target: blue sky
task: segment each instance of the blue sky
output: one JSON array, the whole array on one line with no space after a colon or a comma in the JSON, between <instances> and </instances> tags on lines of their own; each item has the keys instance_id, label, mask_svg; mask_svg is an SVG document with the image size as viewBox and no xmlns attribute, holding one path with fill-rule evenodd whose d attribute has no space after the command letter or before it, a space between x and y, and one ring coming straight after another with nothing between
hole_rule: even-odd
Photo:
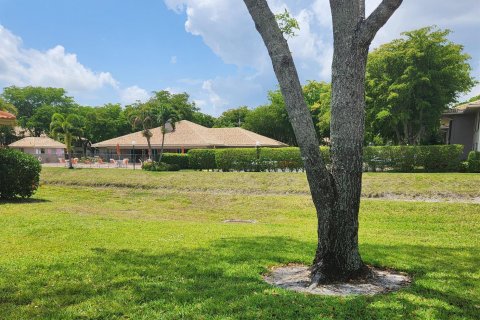
<instances>
[{"instance_id":1,"label":"blue sky","mask_svg":"<svg viewBox=\"0 0 480 320\"><path fill-rule=\"evenodd\" d=\"M266 51L241 0L124 0L120 1L108 0L0 0L0 86L19 85L63 86L81 104L98 105L109 102L130 103L137 99L146 100L151 91L167 89L173 92L188 92L204 112L216 115L227 109L243 105L254 107L266 102L267 91L276 88L276 83ZM465 44L465 51L471 54L475 77L480 78L480 43L476 34L480 28L480 0L445 1L425 0L421 1L405 0L403 6L378 35L373 44L374 47L398 37L399 32L433 24L454 30L451 40ZM310 79L329 81L332 49L330 16L327 0L269 0L272 9L277 12L286 7L301 23L300 35L289 41L302 82ZM367 0L367 7L371 10L380 0ZM479 86L469 95L480 94Z\"/></svg>"}]
</instances>

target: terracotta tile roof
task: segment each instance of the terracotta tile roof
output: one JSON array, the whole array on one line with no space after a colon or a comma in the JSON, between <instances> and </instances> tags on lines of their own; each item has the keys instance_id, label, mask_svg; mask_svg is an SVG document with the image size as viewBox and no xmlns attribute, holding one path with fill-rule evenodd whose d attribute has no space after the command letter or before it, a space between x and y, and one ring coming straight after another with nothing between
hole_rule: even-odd
<instances>
[{"instance_id":1,"label":"terracotta tile roof","mask_svg":"<svg viewBox=\"0 0 480 320\"><path fill-rule=\"evenodd\" d=\"M52 139L48 137L27 137L13 143L9 145L9 147L16 148L48 148L65 149L66 147L64 144Z\"/></svg>"},{"instance_id":2,"label":"terracotta tile roof","mask_svg":"<svg viewBox=\"0 0 480 320\"><path fill-rule=\"evenodd\" d=\"M5 111L0 111L0 125L13 125L16 119L15 115L12 114Z\"/></svg>"},{"instance_id":3,"label":"terracotta tile roof","mask_svg":"<svg viewBox=\"0 0 480 320\"><path fill-rule=\"evenodd\" d=\"M183 120L176 123L176 131L165 134L165 148L169 149L192 148L234 147L255 147L257 140L262 146L275 147L283 147L288 145L283 143L252 132L241 128L208 128L191 122L186 120ZM147 141L142 135L141 131L130 134L93 144L93 147L102 148L115 148L117 144L122 148L131 148L133 140L138 148L147 148ZM153 134L151 141L152 147L157 148L161 146L162 135L160 127L150 130Z\"/></svg>"}]
</instances>

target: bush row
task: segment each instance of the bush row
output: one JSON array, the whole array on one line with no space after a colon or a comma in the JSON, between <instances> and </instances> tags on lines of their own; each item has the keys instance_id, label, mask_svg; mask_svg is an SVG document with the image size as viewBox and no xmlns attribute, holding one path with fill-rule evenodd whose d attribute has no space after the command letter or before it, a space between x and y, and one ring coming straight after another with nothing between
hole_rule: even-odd
<instances>
[{"instance_id":1,"label":"bush row","mask_svg":"<svg viewBox=\"0 0 480 320\"><path fill-rule=\"evenodd\" d=\"M189 159L187 155L188 154L168 153L163 153L162 158L162 162L171 165L175 165L179 167L181 169L188 169L189 167Z\"/></svg>"},{"instance_id":2,"label":"bush row","mask_svg":"<svg viewBox=\"0 0 480 320\"><path fill-rule=\"evenodd\" d=\"M468 156L467 161L466 170L469 172L480 173L480 152L476 151L471 151Z\"/></svg>"},{"instance_id":3,"label":"bush row","mask_svg":"<svg viewBox=\"0 0 480 320\"><path fill-rule=\"evenodd\" d=\"M428 146L391 146L365 147L363 160L365 167L365 171L373 171L389 169L401 172L412 172L416 170L422 170L426 172L454 172L460 169L461 158L463 150L463 145L432 145Z\"/></svg>"},{"instance_id":4,"label":"bush row","mask_svg":"<svg viewBox=\"0 0 480 320\"><path fill-rule=\"evenodd\" d=\"M189 166L191 169L202 170L218 169L224 171L299 171L304 169L299 149L294 147L287 148L265 148L253 149L249 148L219 149L197 149L188 151ZM398 146L364 147L364 171L392 170L402 172L424 171L429 172L451 172L460 170L461 158L463 146L459 145L437 145L433 146ZM321 154L326 164L330 164L330 156L328 147L320 147Z\"/></svg>"},{"instance_id":5,"label":"bush row","mask_svg":"<svg viewBox=\"0 0 480 320\"><path fill-rule=\"evenodd\" d=\"M12 149L0 149L0 199L11 199L19 197L24 198L32 196L39 186L39 177L41 169L40 163L34 156Z\"/></svg>"},{"instance_id":6,"label":"bush row","mask_svg":"<svg viewBox=\"0 0 480 320\"><path fill-rule=\"evenodd\" d=\"M179 171L180 167L176 164L169 164L162 162L157 162L151 161L153 162L144 162L142 165L142 169L148 171Z\"/></svg>"}]
</instances>

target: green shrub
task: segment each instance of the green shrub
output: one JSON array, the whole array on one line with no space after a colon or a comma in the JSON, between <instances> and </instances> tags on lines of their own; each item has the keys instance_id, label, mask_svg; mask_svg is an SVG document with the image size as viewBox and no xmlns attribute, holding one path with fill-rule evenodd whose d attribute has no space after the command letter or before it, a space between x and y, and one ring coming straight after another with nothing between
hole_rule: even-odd
<instances>
[{"instance_id":1,"label":"green shrub","mask_svg":"<svg viewBox=\"0 0 480 320\"><path fill-rule=\"evenodd\" d=\"M286 148L260 148L259 151L261 167L262 170L271 171L281 170L282 171L296 171L303 170L304 167L299 148L291 147Z\"/></svg>"},{"instance_id":2,"label":"green shrub","mask_svg":"<svg viewBox=\"0 0 480 320\"><path fill-rule=\"evenodd\" d=\"M169 164L162 162L144 162L142 166L142 169L148 171L179 171L180 169L179 165L173 164Z\"/></svg>"},{"instance_id":3,"label":"green shrub","mask_svg":"<svg viewBox=\"0 0 480 320\"><path fill-rule=\"evenodd\" d=\"M464 173L469 172L468 168L469 163L466 161L462 161L460 164L459 168L459 172Z\"/></svg>"},{"instance_id":4,"label":"green shrub","mask_svg":"<svg viewBox=\"0 0 480 320\"><path fill-rule=\"evenodd\" d=\"M422 169L427 172L447 172L458 171L460 168L460 162L463 146L459 145L430 145L428 146L387 146L365 147L363 157L366 171L374 171L388 169L400 172L411 172Z\"/></svg>"},{"instance_id":5,"label":"green shrub","mask_svg":"<svg viewBox=\"0 0 480 320\"><path fill-rule=\"evenodd\" d=\"M162 156L162 162L172 165L176 165L181 169L188 169L189 167L189 159L187 154L171 153L164 153Z\"/></svg>"},{"instance_id":6,"label":"green shrub","mask_svg":"<svg viewBox=\"0 0 480 320\"><path fill-rule=\"evenodd\" d=\"M418 165L423 167L425 172L452 172L459 171L460 168L461 158L463 151L463 145L431 145L429 146L421 146L417 147L419 150Z\"/></svg>"},{"instance_id":7,"label":"green shrub","mask_svg":"<svg viewBox=\"0 0 480 320\"><path fill-rule=\"evenodd\" d=\"M41 168L40 162L33 156L13 149L0 149L0 199L11 199L19 197L24 198L32 196L39 186L39 179Z\"/></svg>"},{"instance_id":8,"label":"green shrub","mask_svg":"<svg viewBox=\"0 0 480 320\"><path fill-rule=\"evenodd\" d=\"M413 172L417 170L423 170L429 172L448 172L460 170L460 162L463 146L459 145L438 145L434 146L373 146L364 148L363 159L365 171L392 170L399 172ZM226 171L303 171L304 167L299 148L295 147L279 148L262 148L257 149L253 148L211 149L189 151L189 162L191 168L200 169L211 169L216 168ZM320 147L322 158L327 165L331 164L330 151L328 147Z\"/></svg>"},{"instance_id":9,"label":"green shrub","mask_svg":"<svg viewBox=\"0 0 480 320\"><path fill-rule=\"evenodd\" d=\"M207 170L211 169L215 169L217 168L215 160L215 149L193 149L188 151L189 168L199 170L207 169Z\"/></svg>"},{"instance_id":10,"label":"green shrub","mask_svg":"<svg viewBox=\"0 0 480 320\"><path fill-rule=\"evenodd\" d=\"M476 151L472 151L468 154L467 161L467 168L468 172L479 173L480 173L480 152Z\"/></svg>"},{"instance_id":11,"label":"green shrub","mask_svg":"<svg viewBox=\"0 0 480 320\"><path fill-rule=\"evenodd\" d=\"M225 172L232 171L257 171L261 170L259 161L257 161L257 152L260 153L260 149L246 148L233 148L231 149L217 149L215 153L215 161L218 168Z\"/></svg>"}]
</instances>

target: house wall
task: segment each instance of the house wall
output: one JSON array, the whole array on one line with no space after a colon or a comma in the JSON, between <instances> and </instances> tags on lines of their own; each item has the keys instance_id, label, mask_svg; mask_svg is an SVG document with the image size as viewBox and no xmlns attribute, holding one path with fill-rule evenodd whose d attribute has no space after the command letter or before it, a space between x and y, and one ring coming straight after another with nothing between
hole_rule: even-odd
<instances>
[{"instance_id":1,"label":"house wall","mask_svg":"<svg viewBox=\"0 0 480 320\"><path fill-rule=\"evenodd\" d=\"M475 121L475 117L471 114L460 114L454 116L451 122L449 136L449 144L460 144L464 145L463 157L466 158L473 147L474 127Z\"/></svg>"},{"instance_id":2,"label":"house wall","mask_svg":"<svg viewBox=\"0 0 480 320\"><path fill-rule=\"evenodd\" d=\"M64 149L50 148L14 148L21 151L25 153L33 155L36 158L40 160L40 158L42 163L59 163L59 158L65 158Z\"/></svg>"},{"instance_id":3,"label":"house wall","mask_svg":"<svg viewBox=\"0 0 480 320\"><path fill-rule=\"evenodd\" d=\"M473 146L472 150L479 151L480 151L480 112L479 110L476 114L474 124L474 131L473 142Z\"/></svg>"}]
</instances>

